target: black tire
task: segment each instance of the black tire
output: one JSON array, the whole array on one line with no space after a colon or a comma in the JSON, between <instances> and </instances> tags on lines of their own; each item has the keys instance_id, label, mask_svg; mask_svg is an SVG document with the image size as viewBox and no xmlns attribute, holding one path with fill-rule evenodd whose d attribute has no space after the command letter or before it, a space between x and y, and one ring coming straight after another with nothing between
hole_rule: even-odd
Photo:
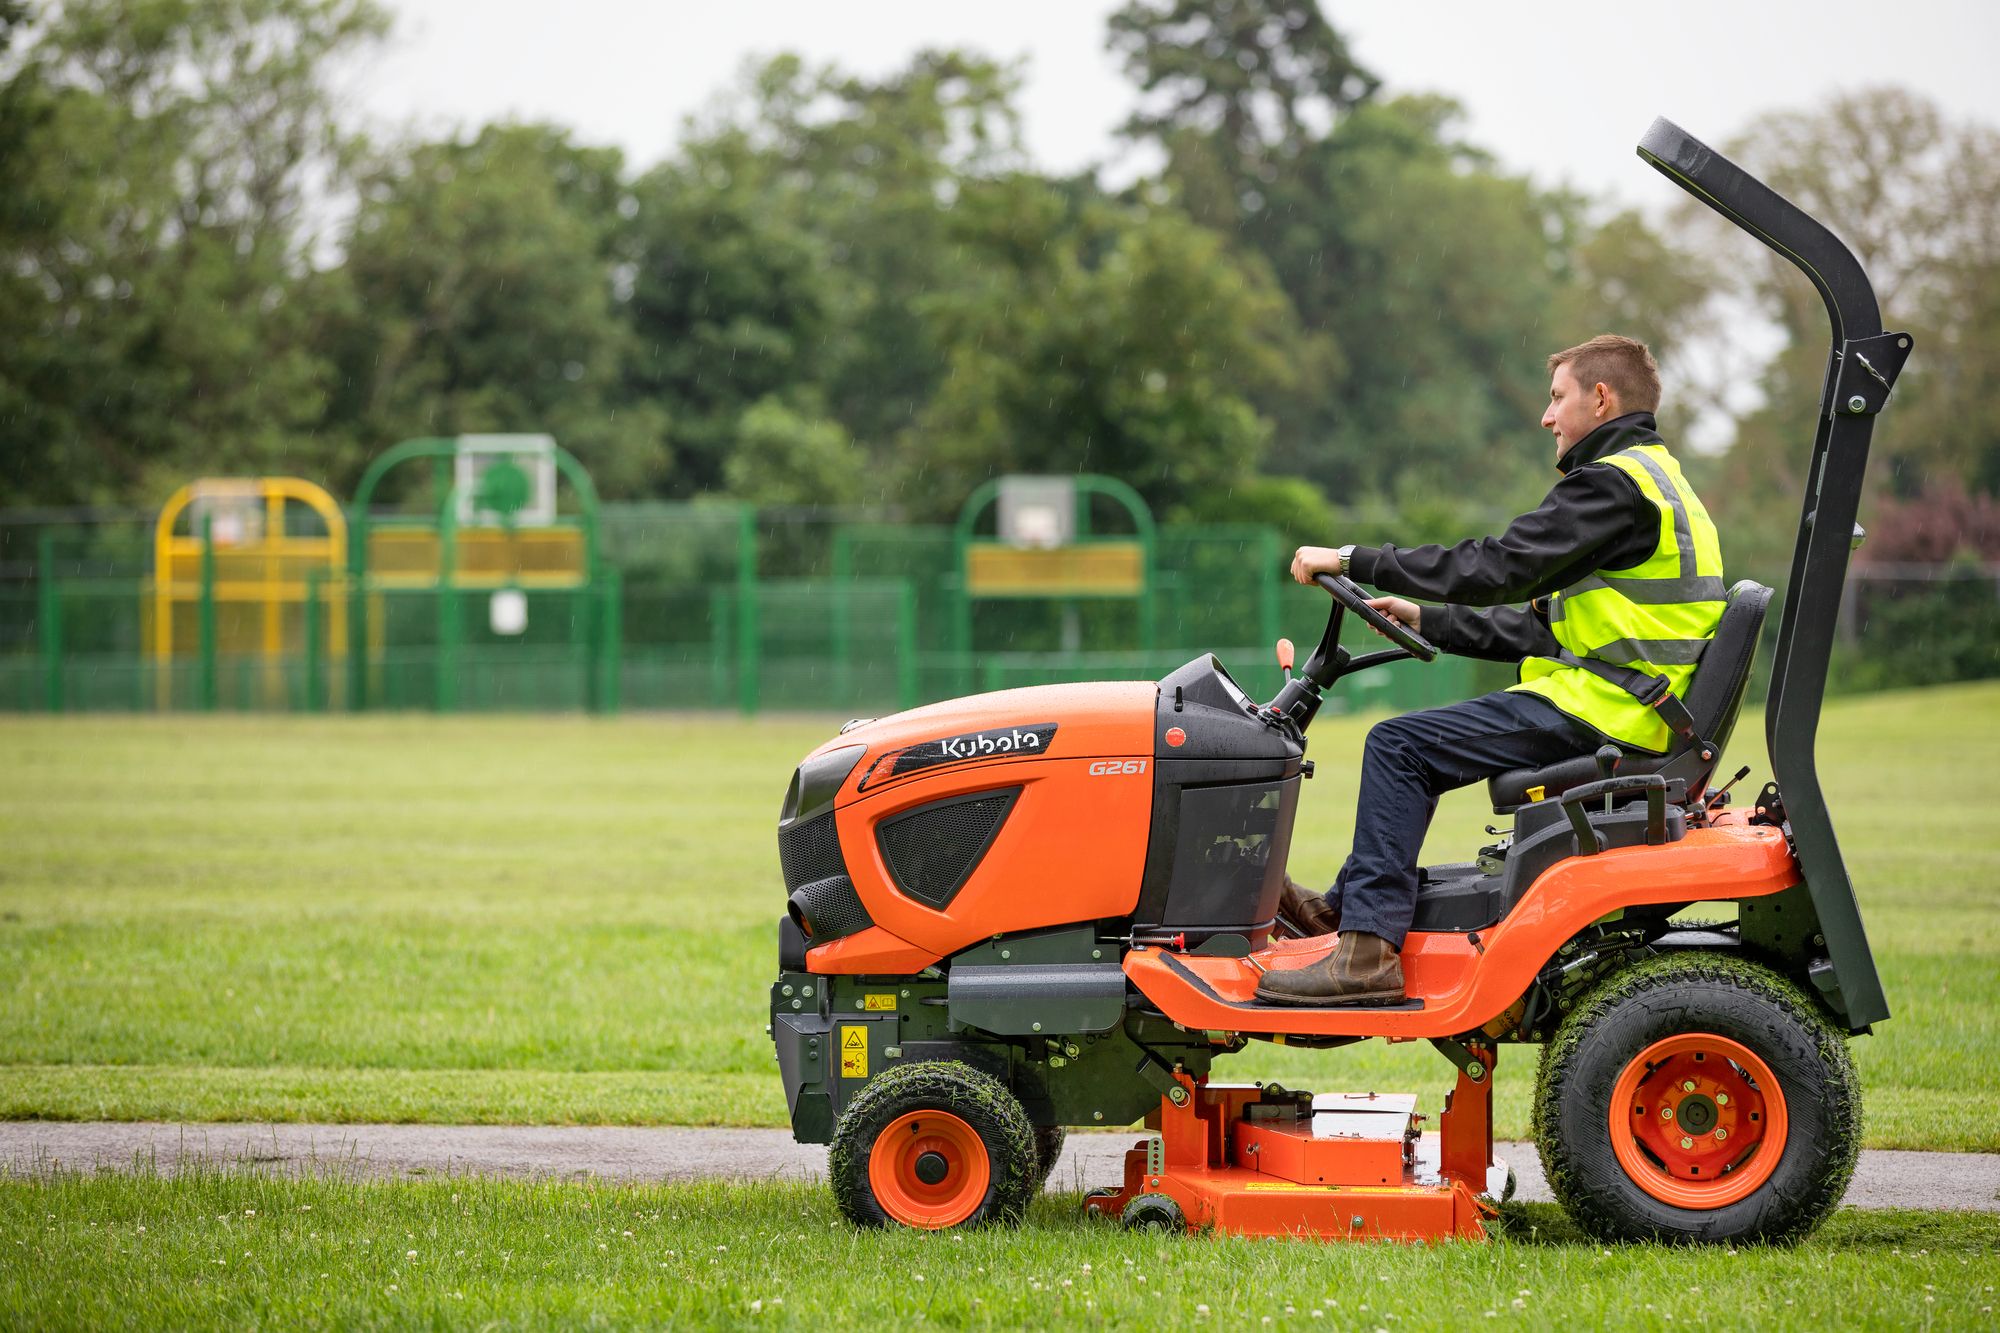
<instances>
[{"instance_id":1,"label":"black tire","mask_svg":"<svg viewBox=\"0 0 2000 1333\"><path fill-rule=\"evenodd\" d=\"M935 1229L1001 1221L1018 1222L1039 1185L1035 1131L1016 1096L999 1080L962 1062L942 1061L897 1065L876 1078L853 1100L837 1123L829 1156L830 1182L842 1213L859 1227L898 1225ZM879 1138L896 1123L912 1115L911 1134L939 1132L955 1138L964 1160L951 1162L936 1184L947 1192L939 1207L953 1215L953 1220L923 1220L911 1206L909 1196L880 1198L870 1178ZM893 1177L899 1143L889 1141L878 1164ZM982 1165L988 1182L975 1199L971 1188ZM948 1191L955 1182L963 1192L952 1196ZM929 1122L920 1113L936 1113Z\"/></svg>"},{"instance_id":2,"label":"black tire","mask_svg":"<svg viewBox=\"0 0 2000 1333\"><path fill-rule=\"evenodd\" d=\"M1572 1011L1543 1051L1533 1110L1533 1132L1548 1180L1559 1203L1580 1226L1599 1239L1685 1242L1788 1241L1812 1232L1838 1206L1852 1174L1860 1143L1861 1100L1858 1080L1844 1039L1798 987L1764 966L1726 955L1698 952L1648 958L1614 974ZM1723 1051L1709 1069L1751 1092L1739 1094L1739 1141L1753 1141L1755 1150L1732 1162L1699 1126L1715 1123L1717 1100L1683 1084L1653 1082L1668 1062L1639 1059L1676 1038L1688 1038L1686 1061L1717 1054L1718 1037L1764 1065L1782 1093L1783 1127L1753 1074ZM1629 1073L1630 1113L1644 1118L1660 1110L1663 1133L1697 1149L1677 1170L1646 1146L1652 1121L1619 1119L1623 1141L1614 1144L1612 1117L1621 1077ZM1709 1179L1690 1179L1704 1169L1695 1159L1708 1162Z\"/></svg>"},{"instance_id":3,"label":"black tire","mask_svg":"<svg viewBox=\"0 0 2000 1333\"><path fill-rule=\"evenodd\" d=\"M1066 1140L1066 1127L1059 1125L1034 1127L1036 1163L1035 1191L1039 1192L1045 1187L1059 1159Z\"/></svg>"},{"instance_id":4,"label":"black tire","mask_svg":"<svg viewBox=\"0 0 2000 1333\"><path fill-rule=\"evenodd\" d=\"M1168 1195L1147 1193L1136 1196L1127 1204L1121 1216L1123 1227L1133 1231L1182 1232L1186 1230L1185 1216L1179 1204Z\"/></svg>"}]
</instances>

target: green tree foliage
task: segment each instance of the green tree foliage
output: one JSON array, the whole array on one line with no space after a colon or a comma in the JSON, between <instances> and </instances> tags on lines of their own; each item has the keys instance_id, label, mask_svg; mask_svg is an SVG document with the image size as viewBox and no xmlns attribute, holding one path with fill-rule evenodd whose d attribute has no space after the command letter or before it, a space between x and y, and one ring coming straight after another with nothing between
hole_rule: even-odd
<instances>
[{"instance_id":1,"label":"green tree foliage","mask_svg":"<svg viewBox=\"0 0 2000 1333\"><path fill-rule=\"evenodd\" d=\"M1192 214L1205 225L1232 228L1281 210L1288 176L1338 115L1372 98L1380 82L1354 60L1343 39L1323 17L1316 0L1132 0L1109 19L1110 44L1148 100L1123 127L1129 137L1158 140L1170 156L1169 176L1182 186Z\"/></svg>"},{"instance_id":2,"label":"green tree foliage","mask_svg":"<svg viewBox=\"0 0 2000 1333\"><path fill-rule=\"evenodd\" d=\"M421 145L367 177L343 264L321 282L329 348L340 373L327 427L344 435L343 471L351 472L401 437L547 430L578 455L608 495L643 493L666 470L665 424L657 404L622 401L622 384L632 336L614 297L614 270L629 202L616 149L578 147L563 130L537 125L490 126L469 140Z\"/></svg>"},{"instance_id":3,"label":"green tree foliage","mask_svg":"<svg viewBox=\"0 0 2000 1333\"><path fill-rule=\"evenodd\" d=\"M863 497L865 463L842 425L823 416L801 413L773 396L752 405L738 420L735 445L726 462L725 480L731 494L763 506L836 506L851 504Z\"/></svg>"},{"instance_id":4,"label":"green tree foliage","mask_svg":"<svg viewBox=\"0 0 2000 1333\"><path fill-rule=\"evenodd\" d=\"M312 431L327 380L295 288L313 238L303 224L312 191L341 179L352 142L337 123L327 78L335 64L367 48L386 28L382 12L369 0L70 0L27 23L9 22L0 139L7 183L0 221L0 498L68 502L159 496L190 474L275 467Z\"/></svg>"},{"instance_id":5,"label":"green tree foliage","mask_svg":"<svg viewBox=\"0 0 2000 1333\"><path fill-rule=\"evenodd\" d=\"M1159 511L1254 474L1270 432L1247 395L1283 380L1290 313L1262 265L1231 258L1221 237L1171 212L1141 210L1090 197L1074 198L1031 179L1019 178L968 191L962 198L961 239L969 265L982 278L932 302L940 342L949 349L948 375L908 439L906 499L934 512L950 512L982 479L1005 472L1104 472L1128 480Z\"/></svg>"}]
</instances>

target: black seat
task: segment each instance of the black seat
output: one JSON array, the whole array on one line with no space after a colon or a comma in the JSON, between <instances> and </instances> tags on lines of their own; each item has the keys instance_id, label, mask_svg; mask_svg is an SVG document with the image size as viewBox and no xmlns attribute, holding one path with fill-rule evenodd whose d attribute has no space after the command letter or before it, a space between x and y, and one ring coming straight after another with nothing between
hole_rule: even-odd
<instances>
[{"instance_id":1,"label":"black seat","mask_svg":"<svg viewBox=\"0 0 2000 1333\"><path fill-rule=\"evenodd\" d=\"M1628 754L1618 768L1619 776L1654 773L1685 781L1690 798L1703 792L1729 740L1747 690L1752 665L1773 590L1746 579L1731 587L1718 628L1702 657L1684 697L1698 734L1713 744L1715 752L1705 761L1689 744L1679 741L1667 755ZM1512 770L1488 779L1489 794L1496 814L1508 814L1535 799L1551 799L1601 776L1593 755L1584 755L1544 767Z\"/></svg>"}]
</instances>

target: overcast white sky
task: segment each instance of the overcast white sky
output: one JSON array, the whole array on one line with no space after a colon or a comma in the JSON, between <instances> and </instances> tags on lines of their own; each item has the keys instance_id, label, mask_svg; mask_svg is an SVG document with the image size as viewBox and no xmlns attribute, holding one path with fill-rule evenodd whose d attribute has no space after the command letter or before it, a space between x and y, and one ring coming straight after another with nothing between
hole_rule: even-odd
<instances>
[{"instance_id":1,"label":"overcast white sky","mask_svg":"<svg viewBox=\"0 0 2000 1333\"><path fill-rule=\"evenodd\" d=\"M1955 115L2000 124L2000 4L1992 0L1816 0L1690 0L1639 6L1538 5L1324 0L1329 18L1392 91L1440 91L1466 104L1470 138L1547 185L1563 181L1655 211L1676 193L1632 154L1633 145L1654 116L1663 114L1710 143L1727 138L1761 110L1813 102L1837 90L1890 81L1923 91ZM361 82L362 107L380 122L435 132L506 116L551 120L575 128L585 141L617 144L642 168L670 152L685 117L729 81L746 58L790 50L864 74L886 73L923 47L957 45L1028 63L1022 104L1028 147L1041 168L1066 171L1120 160L1114 132L1135 95L1104 46L1105 20L1116 0L1013 0L1005 4L907 0L764 0L751 4L590 0L386 0L398 18L392 49Z\"/></svg>"}]
</instances>

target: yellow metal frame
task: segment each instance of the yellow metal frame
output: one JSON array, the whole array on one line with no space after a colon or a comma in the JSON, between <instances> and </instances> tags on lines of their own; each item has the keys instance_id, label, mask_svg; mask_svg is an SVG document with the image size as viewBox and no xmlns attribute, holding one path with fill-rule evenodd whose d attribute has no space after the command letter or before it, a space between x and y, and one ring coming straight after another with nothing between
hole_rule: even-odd
<instances>
[{"instance_id":1,"label":"yellow metal frame","mask_svg":"<svg viewBox=\"0 0 2000 1333\"><path fill-rule=\"evenodd\" d=\"M347 646L346 597L341 595L347 555L347 524L341 507L324 488L300 478L276 476L256 478L203 478L180 487L163 506L156 523L150 649L157 667L166 668L175 655L174 606L198 601L202 594L200 569L204 548L203 535L176 533L181 515L199 498L226 495L261 499L265 507L264 533L258 541L232 546L217 554L212 594L216 602L262 605L260 653L273 670L284 652L284 608L306 604L309 581L298 572L323 567L327 573L322 588L328 610L328 646L331 656L344 657ZM319 515L327 528L325 536L290 536L285 533L284 512L287 502L302 503ZM162 708L170 704L170 673L163 669L156 672Z\"/></svg>"}]
</instances>

